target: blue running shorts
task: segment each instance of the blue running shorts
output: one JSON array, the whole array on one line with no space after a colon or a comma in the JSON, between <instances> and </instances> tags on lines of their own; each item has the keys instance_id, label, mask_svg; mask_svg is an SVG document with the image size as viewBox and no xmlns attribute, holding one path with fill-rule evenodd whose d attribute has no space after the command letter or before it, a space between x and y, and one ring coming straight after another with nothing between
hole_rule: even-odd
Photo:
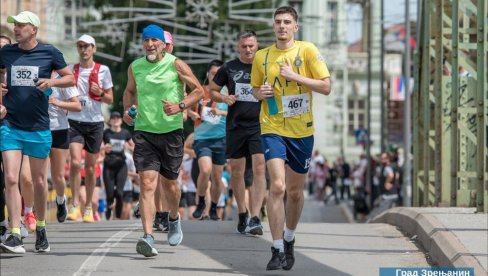
<instances>
[{"instance_id":1,"label":"blue running shorts","mask_svg":"<svg viewBox=\"0 0 488 276\"><path fill-rule=\"evenodd\" d=\"M308 172L310 164L313 149L314 139L313 135L303 138L292 138L284 137L274 134L265 134L260 136L266 161L270 160L274 158L279 158L285 160L285 163L294 171L298 173L304 174Z\"/></svg>"},{"instance_id":2,"label":"blue running shorts","mask_svg":"<svg viewBox=\"0 0 488 276\"><path fill-rule=\"evenodd\" d=\"M21 150L23 154L29 156L41 159L44 159L48 157L50 152L52 141L51 130L39 131L26 131L20 130L6 126L5 124L0 127L0 151L17 150Z\"/></svg>"}]
</instances>

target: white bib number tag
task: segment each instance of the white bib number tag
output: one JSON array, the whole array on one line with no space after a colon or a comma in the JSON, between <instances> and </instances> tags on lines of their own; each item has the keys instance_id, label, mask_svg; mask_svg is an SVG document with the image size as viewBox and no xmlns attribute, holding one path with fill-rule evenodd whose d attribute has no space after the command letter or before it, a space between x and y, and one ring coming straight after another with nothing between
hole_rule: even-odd
<instances>
[{"instance_id":1,"label":"white bib number tag","mask_svg":"<svg viewBox=\"0 0 488 276\"><path fill-rule=\"evenodd\" d=\"M237 101L252 102L258 102L258 100L254 97L252 92L252 88L250 84L240 83L236 83L236 92L235 90L236 99Z\"/></svg>"},{"instance_id":2,"label":"white bib number tag","mask_svg":"<svg viewBox=\"0 0 488 276\"><path fill-rule=\"evenodd\" d=\"M283 96L282 99L283 116L286 118L288 117L292 117L311 112L310 111L310 94L306 93L304 94L295 95L289 96Z\"/></svg>"},{"instance_id":3,"label":"white bib number tag","mask_svg":"<svg viewBox=\"0 0 488 276\"><path fill-rule=\"evenodd\" d=\"M40 67L34 66L12 66L11 69L11 85L14 86L35 86L34 79L38 78L39 68Z\"/></svg>"},{"instance_id":4,"label":"white bib number tag","mask_svg":"<svg viewBox=\"0 0 488 276\"><path fill-rule=\"evenodd\" d=\"M84 96L79 96L79 100L81 104L82 108L83 109L87 108L91 108L92 101L88 98L90 97Z\"/></svg>"},{"instance_id":5,"label":"white bib number tag","mask_svg":"<svg viewBox=\"0 0 488 276\"><path fill-rule=\"evenodd\" d=\"M124 140L114 139L110 139L110 143L112 146L112 151L115 152L123 152L124 150L124 145L125 141Z\"/></svg>"},{"instance_id":6,"label":"white bib number tag","mask_svg":"<svg viewBox=\"0 0 488 276\"><path fill-rule=\"evenodd\" d=\"M206 106L204 106L202 110L202 120L214 125L218 124L220 121L220 115L216 115L211 112L212 109L210 107Z\"/></svg>"}]
</instances>

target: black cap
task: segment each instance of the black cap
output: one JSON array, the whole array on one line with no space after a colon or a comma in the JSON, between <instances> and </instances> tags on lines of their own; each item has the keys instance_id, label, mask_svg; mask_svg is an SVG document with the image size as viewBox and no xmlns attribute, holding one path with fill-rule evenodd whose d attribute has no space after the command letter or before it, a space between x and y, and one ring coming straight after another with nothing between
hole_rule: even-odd
<instances>
[{"instance_id":1,"label":"black cap","mask_svg":"<svg viewBox=\"0 0 488 276\"><path fill-rule=\"evenodd\" d=\"M116 111L113 111L110 116L110 118L118 117L121 118L122 117L120 113Z\"/></svg>"}]
</instances>

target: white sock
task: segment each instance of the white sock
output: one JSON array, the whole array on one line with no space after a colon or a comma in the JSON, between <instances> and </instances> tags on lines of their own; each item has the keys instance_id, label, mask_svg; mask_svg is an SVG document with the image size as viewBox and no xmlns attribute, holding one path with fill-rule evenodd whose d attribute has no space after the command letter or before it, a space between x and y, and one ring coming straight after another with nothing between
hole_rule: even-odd
<instances>
[{"instance_id":1,"label":"white sock","mask_svg":"<svg viewBox=\"0 0 488 276\"><path fill-rule=\"evenodd\" d=\"M65 202L65 195L61 196L57 196L56 194L56 202L59 206L60 205L64 202Z\"/></svg>"},{"instance_id":2,"label":"white sock","mask_svg":"<svg viewBox=\"0 0 488 276\"><path fill-rule=\"evenodd\" d=\"M279 239L281 240L273 240L273 246L275 249L279 249L279 252L284 252L284 246L283 239Z\"/></svg>"},{"instance_id":3,"label":"white sock","mask_svg":"<svg viewBox=\"0 0 488 276\"><path fill-rule=\"evenodd\" d=\"M24 210L24 214L27 214L32 212L33 211L33 207L27 208L29 207L25 207Z\"/></svg>"},{"instance_id":4,"label":"white sock","mask_svg":"<svg viewBox=\"0 0 488 276\"><path fill-rule=\"evenodd\" d=\"M2 226L7 227L8 225L7 221L5 220L4 220L0 222L0 226Z\"/></svg>"},{"instance_id":5,"label":"white sock","mask_svg":"<svg viewBox=\"0 0 488 276\"><path fill-rule=\"evenodd\" d=\"M285 225L284 237L284 241L285 240L288 242L294 241L293 240L295 236L295 230L288 229Z\"/></svg>"}]
</instances>

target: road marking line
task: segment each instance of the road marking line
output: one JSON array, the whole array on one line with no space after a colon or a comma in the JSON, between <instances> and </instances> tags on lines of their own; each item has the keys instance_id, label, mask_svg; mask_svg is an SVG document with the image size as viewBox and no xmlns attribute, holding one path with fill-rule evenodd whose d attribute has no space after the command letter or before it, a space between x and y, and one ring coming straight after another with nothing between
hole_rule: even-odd
<instances>
[{"instance_id":1,"label":"road marking line","mask_svg":"<svg viewBox=\"0 0 488 276\"><path fill-rule=\"evenodd\" d=\"M89 276L93 272L95 272L98 266L101 262L110 249L114 247L125 237L141 226L140 222L129 226L113 235L105 242L92 252L92 253L83 263L80 267L78 271L73 274L73 276Z\"/></svg>"}]
</instances>

